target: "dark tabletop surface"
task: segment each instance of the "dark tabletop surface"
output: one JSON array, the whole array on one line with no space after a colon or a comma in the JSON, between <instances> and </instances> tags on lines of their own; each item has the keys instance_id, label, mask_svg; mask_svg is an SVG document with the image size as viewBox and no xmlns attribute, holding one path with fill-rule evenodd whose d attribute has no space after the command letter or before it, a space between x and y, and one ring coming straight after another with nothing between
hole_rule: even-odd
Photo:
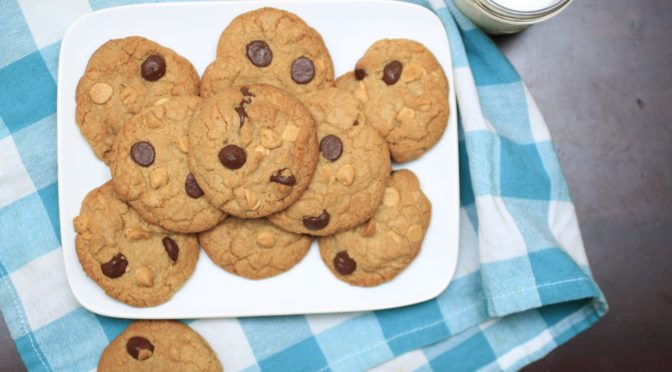
<instances>
[{"instance_id":1,"label":"dark tabletop surface","mask_svg":"<svg viewBox=\"0 0 672 372\"><path fill-rule=\"evenodd\" d=\"M544 359L525 368L529 371L560 370L659 370L672 368L672 201L672 29L672 0L575 0L565 12L548 22L537 25L518 35L494 38L527 83L546 119L574 199L588 257L595 277L608 299L610 311L598 324L552 352ZM4 323L0 318L0 370L24 370Z\"/></svg>"}]
</instances>

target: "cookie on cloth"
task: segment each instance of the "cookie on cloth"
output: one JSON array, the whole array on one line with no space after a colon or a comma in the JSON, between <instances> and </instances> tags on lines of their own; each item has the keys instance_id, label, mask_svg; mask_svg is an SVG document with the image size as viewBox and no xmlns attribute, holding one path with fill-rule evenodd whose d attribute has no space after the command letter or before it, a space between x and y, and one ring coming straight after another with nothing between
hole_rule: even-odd
<instances>
[{"instance_id":1,"label":"cookie on cloth","mask_svg":"<svg viewBox=\"0 0 672 372\"><path fill-rule=\"evenodd\" d=\"M309 236L287 232L273 225L263 218L259 219L242 219L230 217L212 229L199 234L199 241L212 261L228 272L250 279L261 279L271 277L287 271L300 262L309 250L312 240Z\"/></svg>"},{"instance_id":2,"label":"cookie on cloth","mask_svg":"<svg viewBox=\"0 0 672 372\"><path fill-rule=\"evenodd\" d=\"M335 86L351 90L364 105L364 111L370 124L375 127L387 142L394 161L404 162L416 159L438 142L445 130L450 109L448 103L448 82L444 71L432 53L423 45L414 41L402 39L384 39L373 44L356 64L354 72L350 72L337 79Z\"/></svg>"},{"instance_id":3,"label":"cookie on cloth","mask_svg":"<svg viewBox=\"0 0 672 372\"><path fill-rule=\"evenodd\" d=\"M184 96L167 98L130 119L116 137L111 165L112 180L118 195L125 200L148 222L159 225L171 231L186 233L193 233L208 230L225 217L224 213L207 200L188 167L187 154L189 150L188 133L190 124L195 113L201 109L202 99L196 96Z\"/></svg>"},{"instance_id":4,"label":"cookie on cloth","mask_svg":"<svg viewBox=\"0 0 672 372\"><path fill-rule=\"evenodd\" d=\"M142 37L133 36L127 38L110 40L98 48L90 58L85 71L78 84L76 92L76 121L83 135L89 143L97 157L108 163L114 138L125 122L144 108L153 106L157 101L165 97L188 95L199 95L199 78L197 72L189 61L172 50Z\"/></svg>"},{"instance_id":5,"label":"cookie on cloth","mask_svg":"<svg viewBox=\"0 0 672 372\"><path fill-rule=\"evenodd\" d=\"M337 278L352 285L363 286L375 286L391 280L410 265L419 252L430 221L431 211L431 204L420 188L419 182L415 174L408 170L400 170L394 172L386 188L383 202L373 218L356 228L319 239L320 254L324 262Z\"/></svg>"},{"instance_id":6,"label":"cookie on cloth","mask_svg":"<svg viewBox=\"0 0 672 372\"><path fill-rule=\"evenodd\" d=\"M316 121L320 152L317 168L310 184L299 200L286 209L268 217L271 222L288 231L323 236L331 234L354 227L371 218L382 201L385 187L391 171L390 157L387 145L374 128L369 126L361 111L360 104L350 91L334 88L328 88L317 92L308 94L302 100L311 111Z\"/></svg>"},{"instance_id":7,"label":"cookie on cloth","mask_svg":"<svg viewBox=\"0 0 672 372\"><path fill-rule=\"evenodd\" d=\"M170 320L140 320L132 323L105 348L99 361L98 370L102 372L123 371L193 371L214 372L224 370L217 356L205 339L188 326L179 322Z\"/></svg>"},{"instance_id":8,"label":"cookie on cloth","mask_svg":"<svg viewBox=\"0 0 672 372\"><path fill-rule=\"evenodd\" d=\"M193 273L199 256L199 248L196 236L169 232L158 226L147 223L136 212L117 196L110 181L88 193L83 202L80 213L73 221L75 230L77 234L75 244L77 256L85 273L99 285L111 297L130 305L139 307L156 306L169 300L183 285Z\"/></svg>"},{"instance_id":9,"label":"cookie on cloth","mask_svg":"<svg viewBox=\"0 0 672 372\"><path fill-rule=\"evenodd\" d=\"M239 15L228 25L221 35L218 43L216 60L208 66L203 76L200 94L205 97L215 94L231 86L264 83L273 85L296 95L322 89L333 84L334 76L332 59L320 34L295 14L282 10L266 7Z\"/></svg>"},{"instance_id":10,"label":"cookie on cloth","mask_svg":"<svg viewBox=\"0 0 672 372\"><path fill-rule=\"evenodd\" d=\"M296 201L307 187L314 173L318 156L318 152L315 122L310 112L297 98L280 89L266 84L257 84L241 87L231 87L216 95L205 99L202 109L192 121L189 134L189 165L193 175L210 202L229 214L242 218L254 218L263 217L284 209Z\"/></svg>"}]
</instances>

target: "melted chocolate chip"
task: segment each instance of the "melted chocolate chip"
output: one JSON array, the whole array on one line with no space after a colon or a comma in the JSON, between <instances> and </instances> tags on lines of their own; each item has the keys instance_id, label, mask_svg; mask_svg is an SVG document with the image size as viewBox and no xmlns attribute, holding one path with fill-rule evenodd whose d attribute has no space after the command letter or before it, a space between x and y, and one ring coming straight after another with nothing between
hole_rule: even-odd
<instances>
[{"instance_id":1,"label":"melted chocolate chip","mask_svg":"<svg viewBox=\"0 0 672 372\"><path fill-rule=\"evenodd\" d=\"M334 135L328 135L323 137L319 145L322 156L328 160L332 161L336 161L342 155L343 146L340 138Z\"/></svg>"},{"instance_id":2,"label":"melted chocolate chip","mask_svg":"<svg viewBox=\"0 0 672 372\"><path fill-rule=\"evenodd\" d=\"M239 115L240 123L240 127L244 126L245 119L249 117L248 116L247 113L245 109L245 105L251 103L251 99L249 98L245 98L240 101L239 105L234 108L234 109Z\"/></svg>"},{"instance_id":3,"label":"melted chocolate chip","mask_svg":"<svg viewBox=\"0 0 672 372\"><path fill-rule=\"evenodd\" d=\"M393 60L387 64L384 68L383 75L383 81L388 85L392 85L396 83L399 79L401 75L403 67L401 62L397 60Z\"/></svg>"},{"instance_id":4,"label":"melted chocolate chip","mask_svg":"<svg viewBox=\"0 0 672 372\"><path fill-rule=\"evenodd\" d=\"M303 217L303 223L306 228L313 231L322 229L328 225L330 218L329 213L324 209L320 215L315 217L309 216Z\"/></svg>"},{"instance_id":5,"label":"melted chocolate chip","mask_svg":"<svg viewBox=\"0 0 672 372\"><path fill-rule=\"evenodd\" d=\"M166 63L164 58L160 55L151 55L142 63L141 68L141 75L145 80L150 81L156 81L165 75L166 69Z\"/></svg>"},{"instance_id":6,"label":"melted chocolate chip","mask_svg":"<svg viewBox=\"0 0 672 372\"><path fill-rule=\"evenodd\" d=\"M294 82L298 84L306 84L313 80L315 74L315 70L313 62L309 58L305 57L299 57L292 63L291 70L291 76Z\"/></svg>"},{"instance_id":7,"label":"melted chocolate chip","mask_svg":"<svg viewBox=\"0 0 672 372\"><path fill-rule=\"evenodd\" d=\"M362 80L368 75L365 69L355 69L355 76L356 80Z\"/></svg>"},{"instance_id":8,"label":"melted chocolate chip","mask_svg":"<svg viewBox=\"0 0 672 372\"><path fill-rule=\"evenodd\" d=\"M246 53L247 57L255 66L260 67L265 67L271 64L273 56L272 52L269 46L265 41L259 40L255 40L246 45Z\"/></svg>"},{"instance_id":9,"label":"melted chocolate chip","mask_svg":"<svg viewBox=\"0 0 672 372\"><path fill-rule=\"evenodd\" d=\"M282 174L284 170L288 170L285 168L278 171L270 177L270 181L273 182L288 186L293 186L296 184L296 180L295 176L291 174L292 173L288 171L289 175L287 176Z\"/></svg>"},{"instance_id":10,"label":"melted chocolate chip","mask_svg":"<svg viewBox=\"0 0 672 372\"><path fill-rule=\"evenodd\" d=\"M218 155L220 161L226 168L235 170L241 168L245 164L246 160L246 155L245 151L241 148L235 145L227 145L221 149Z\"/></svg>"},{"instance_id":11,"label":"melted chocolate chip","mask_svg":"<svg viewBox=\"0 0 672 372\"><path fill-rule=\"evenodd\" d=\"M351 258L346 251L341 251L336 254L333 260L333 265L337 272L342 275L349 275L353 273L356 269L357 265L356 261Z\"/></svg>"},{"instance_id":12,"label":"melted chocolate chip","mask_svg":"<svg viewBox=\"0 0 672 372\"><path fill-rule=\"evenodd\" d=\"M188 196L194 199L201 198L199 197L203 196L203 192L196 180L191 173L186 177L185 184L185 190Z\"/></svg>"},{"instance_id":13,"label":"melted chocolate chip","mask_svg":"<svg viewBox=\"0 0 672 372\"><path fill-rule=\"evenodd\" d=\"M136 143L132 145L130 154L133 160L139 165L144 167L148 167L154 163L155 157L155 152L153 146L149 142L141 141Z\"/></svg>"},{"instance_id":14,"label":"melted chocolate chip","mask_svg":"<svg viewBox=\"0 0 672 372\"><path fill-rule=\"evenodd\" d=\"M179 254L179 248L177 244L174 240L169 237L163 237L162 242L166 252L173 262L176 262L178 258Z\"/></svg>"},{"instance_id":15,"label":"melted chocolate chip","mask_svg":"<svg viewBox=\"0 0 672 372\"><path fill-rule=\"evenodd\" d=\"M357 120L356 119L353 123L353 126L358 126L359 125L359 121Z\"/></svg>"},{"instance_id":16,"label":"melted chocolate chip","mask_svg":"<svg viewBox=\"0 0 672 372\"><path fill-rule=\"evenodd\" d=\"M249 87L243 86L240 90L243 96L247 96L254 97L255 95L249 91Z\"/></svg>"},{"instance_id":17,"label":"melted chocolate chip","mask_svg":"<svg viewBox=\"0 0 672 372\"><path fill-rule=\"evenodd\" d=\"M138 360L144 360L149 357L145 357L140 359L140 354L142 350L148 350L151 354L154 350L154 345L150 341L143 337L136 336L130 338L127 342L126 349L129 355L131 355L134 359Z\"/></svg>"},{"instance_id":18,"label":"melted chocolate chip","mask_svg":"<svg viewBox=\"0 0 672 372\"><path fill-rule=\"evenodd\" d=\"M123 254L119 253L111 258L107 263L101 264L101 269L104 275L112 279L117 278L121 276L125 273L128 262L126 258Z\"/></svg>"}]
</instances>

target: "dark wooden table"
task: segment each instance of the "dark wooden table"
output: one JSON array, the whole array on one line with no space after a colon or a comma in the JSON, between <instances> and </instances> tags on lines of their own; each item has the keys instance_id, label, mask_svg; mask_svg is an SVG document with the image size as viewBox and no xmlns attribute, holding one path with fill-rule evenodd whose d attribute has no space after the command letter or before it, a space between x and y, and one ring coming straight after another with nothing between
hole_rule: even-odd
<instances>
[{"instance_id":1,"label":"dark wooden table","mask_svg":"<svg viewBox=\"0 0 672 372\"><path fill-rule=\"evenodd\" d=\"M672 0L576 0L565 12L551 21L533 27L519 35L494 38L521 74L545 116L574 198L587 252L594 275L607 297L612 310L598 324L526 369L530 371L555 370L659 370L672 368L672 204ZM3 321L0 321L0 370L20 370L24 369Z\"/></svg>"}]
</instances>

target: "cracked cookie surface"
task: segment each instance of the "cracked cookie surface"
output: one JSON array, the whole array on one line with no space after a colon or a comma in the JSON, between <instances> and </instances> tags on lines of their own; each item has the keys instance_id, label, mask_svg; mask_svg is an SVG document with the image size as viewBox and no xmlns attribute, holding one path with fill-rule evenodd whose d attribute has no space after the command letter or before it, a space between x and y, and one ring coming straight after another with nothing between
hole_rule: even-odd
<instances>
[{"instance_id":1,"label":"cracked cookie surface","mask_svg":"<svg viewBox=\"0 0 672 372\"><path fill-rule=\"evenodd\" d=\"M315 122L309 110L297 99L284 91L269 85L256 84L242 87L231 87L219 94L205 99L201 110L192 122L189 134L189 166L200 187L212 203L229 214L242 218L258 218L280 211L295 202L306 189L315 170L318 152Z\"/></svg>"},{"instance_id":2,"label":"cracked cookie surface","mask_svg":"<svg viewBox=\"0 0 672 372\"><path fill-rule=\"evenodd\" d=\"M445 73L432 53L421 44L414 41L402 39L386 39L375 42L357 63L354 71L339 77L335 86L351 90L364 105L364 111L371 125L375 127L388 144L394 161L404 162L416 159L438 142L445 130L450 109L448 103L448 83Z\"/></svg>"},{"instance_id":3,"label":"cracked cookie surface","mask_svg":"<svg viewBox=\"0 0 672 372\"><path fill-rule=\"evenodd\" d=\"M293 13L273 8L261 8L238 16L228 25L221 35L218 43L216 60L206 70L202 78L201 95L207 97L220 92L230 86L263 83L274 85L293 94L300 94L321 89L333 85L334 76L332 60L320 34Z\"/></svg>"},{"instance_id":4,"label":"cracked cookie surface","mask_svg":"<svg viewBox=\"0 0 672 372\"><path fill-rule=\"evenodd\" d=\"M86 274L105 290L106 294L129 305L141 307L158 305L167 301L178 291L194 271L200 253L196 236L169 232L158 226L147 223L129 206L117 196L110 181L101 186L91 191L84 199L79 216L74 219L74 227L77 234L75 244L77 256Z\"/></svg>"},{"instance_id":5,"label":"cracked cookie surface","mask_svg":"<svg viewBox=\"0 0 672 372\"><path fill-rule=\"evenodd\" d=\"M160 104L144 110L139 114L130 119L118 134L115 141L111 167L112 179L118 195L125 200L148 222L159 225L171 231L186 233L193 233L210 229L226 216L220 209L214 206L207 200L188 167L187 154L189 150L188 136L189 126L194 115L201 107L203 99L193 96L168 98Z\"/></svg>"},{"instance_id":6,"label":"cracked cookie surface","mask_svg":"<svg viewBox=\"0 0 672 372\"><path fill-rule=\"evenodd\" d=\"M275 226L264 219L241 219L230 217L212 229L199 234L199 241L211 260L228 272L250 279L262 279L277 275L290 269L302 260L310 248L312 240L309 236L287 232Z\"/></svg>"},{"instance_id":7,"label":"cracked cookie surface","mask_svg":"<svg viewBox=\"0 0 672 372\"><path fill-rule=\"evenodd\" d=\"M412 262L419 252L430 221L431 213L431 204L421 190L417 177L409 170L394 171L385 191L383 202L373 218L354 229L319 239L320 254L325 264L337 278L352 285L363 286L375 286L393 279Z\"/></svg>"},{"instance_id":8,"label":"cracked cookie surface","mask_svg":"<svg viewBox=\"0 0 672 372\"><path fill-rule=\"evenodd\" d=\"M320 154L316 170L310 184L299 200L286 209L270 216L269 220L283 229L297 233L325 236L354 227L372 217L382 200L384 191L390 172L390 158L387 145L374 128L369 126L361 112L359 102L349 91L335 88L330 88L307 95L303 101L313 115L317 124L318 141L320 145Z\"/></svg>"},{"instance_id":9,"label":"cracked cookie surface","mask_svg":"<svg viewBox=\"0 0 672 372\"><path fill-rule=\"evenodd\" d=\"M217 356L205 339L188 326L179 322L170 320L140 320L132 323L114 339L110 343L104 350L99 361L98 370L102 372L121 371L203 371L214 372L224 370Z\"/></svg>"},{"instance_id":10,"label":"cracked cookie surface","mask_svg":"<svg viewBox=\"0 0 672 372\"><path fill-rule=\"evenodd\" d=\"M84 74L79 81L76 92L76 120L81 132L91 146L97 157L109 164L113 142L117 133L126 121L146 107L150 107L158 100L165 97L188 95L199 95L199 77L191 63L170 49L142 37L133 36L122 39L110 40L98 48L90 58Z\"/></svg>"}]
</instances>

